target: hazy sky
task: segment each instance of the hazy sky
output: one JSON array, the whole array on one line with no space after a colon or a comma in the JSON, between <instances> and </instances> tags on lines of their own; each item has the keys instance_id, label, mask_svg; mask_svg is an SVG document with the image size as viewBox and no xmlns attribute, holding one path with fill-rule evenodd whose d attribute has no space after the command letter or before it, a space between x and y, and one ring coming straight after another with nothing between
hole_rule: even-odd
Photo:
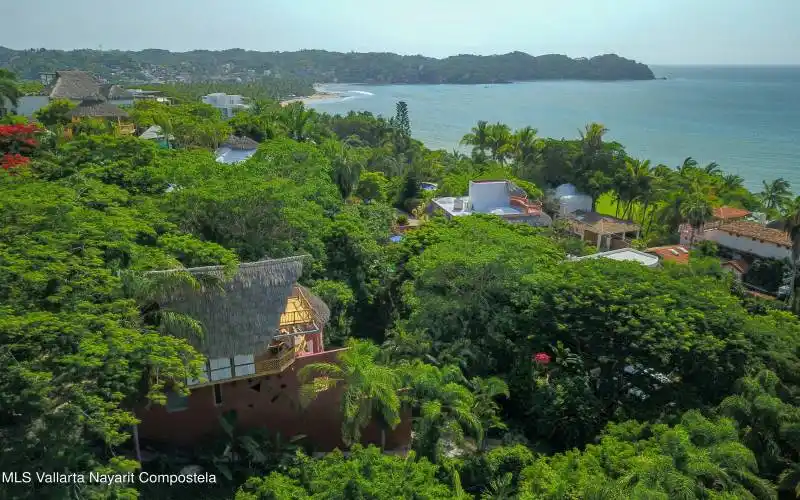
<instances>
[{"instance_id":1,"label":"hazy sky","mask_svg":"<svg viewBox=\"0 0 800 500\"><path fill-rule=\"evenodd\" d=\"M127 49L160 48L174 50L243 48L263 51L311 48L344 51L384 51L440 57L460 53L502 53L519 50L533 54L560 53L575 57L612 52L650 64L800 64L800 0L331 0L23 0L0 0L0 16L4 17L0 31L0 45L15 48L86 48Z\"/></svg>"}]
</instances>

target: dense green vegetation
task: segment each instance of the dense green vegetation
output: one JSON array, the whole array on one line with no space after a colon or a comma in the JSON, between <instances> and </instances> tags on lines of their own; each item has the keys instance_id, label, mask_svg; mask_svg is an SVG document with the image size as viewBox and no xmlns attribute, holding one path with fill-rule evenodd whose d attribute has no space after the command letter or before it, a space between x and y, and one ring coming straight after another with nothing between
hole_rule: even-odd
<instances>
[{"instance_id":1,"label":"dense green vegetation","mask_svg":"<svg viewBox=\"0 0 800 500\"><path fill-rule=\"evenodd\" d=\"M352 451L314 459L301 440L288 443L265 432L235 433L235 418L222 419L219 439L190 450L160 450L159 458L144 465L149 471L177 473L188 462L218 475L221 484L213 489L86 485L49 489L37 484L5 484L3 494L11 498L153 498L201 497L255 499L352 498L488 499L649 498L793 498L800 480L800 322L785 304L751 298L721 268L710 245L699 247L689 265L654 269L615 260L565 261L566 254L586 251L558 225L547 229L510 224L483 214L448 222L421 211L431 193L419 191L420 181L437 182L441 194L463 194L470 179L505 177L514 180L533 197L564 181L610 201L607 209L643 221L647 243L669 242L678 223L702 224L712 206L724 203L772 212L798 240L798 205L783 182L766 183L761 195L750 193L715 165L656 166L628 157L621 144L604 142L602 125L590 124L576 140L540 139L532 127L514 131L501 124L479 123L463 140L474 148L471 156L431 150L412 138L413 110L402 104L391 120L362 113L331 117L294 105L266 102L227 121L206 105L138 103L130 114L140 128L159 123L174 135L170 147L81 127L67 140L55 120L48 131L10 124L0 130L0 192L0 412L0 471L135 471L130 439L134 407L148 400L163 405L166 391L197 372L201 358L178 333L192 318L153 312L142 270L224 264L303 253L312 256L301 280L330 305L332 319L326 330L326 347L348 346L336 364L315 364L301 371L303 401L335 386L344 389L342 434ZM370 419L390 430L406 411L413 416L412 454L401 458L357 445L359 435ZM238 165L217 164L210 150L230 130L263 141L256 156ZM399 209L423 223L397 243L389 242Z\"/></svg>"},{"instance_id":2,"label":"dense green vegetation","mask_svg":"<svg viewBox=\"0 0 800 500\"><path fill-rule=\"evenodd\" d=\"M295 52L262 52L233 49L221 51L198 50L184 53L153 49L135 52L83 50L65 51L41 49L16 50L0 47L0 66L7 66L25 78L36 79L40 73L77 67L103 77L125 82L134 81L146 82L156 78L166 81L189 78L194 82L215 81L255 81L266 77L272 79L299 79L312 82L438 84L502 83L515 81L572 79L579 80L651 80L655 76L646 65L611 54L576 59L554 54L533 56L520 52L489 56L459 55L438 59L418 55L405 56L389 53L341 53L318 50L306 50Z\"/></svg>"}]
</instances>

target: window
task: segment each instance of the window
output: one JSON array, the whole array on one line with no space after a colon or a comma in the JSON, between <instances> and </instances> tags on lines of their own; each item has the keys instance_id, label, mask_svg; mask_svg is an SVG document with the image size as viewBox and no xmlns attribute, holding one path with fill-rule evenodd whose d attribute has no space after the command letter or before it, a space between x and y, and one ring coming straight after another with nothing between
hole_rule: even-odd
<instances>
[{"instance_id":1,"label":"window","mask_svg":"<svg viewBox=\"0 0 800 500\"><path fill-rule=\"evenodd\" d=\"M237 355L232 358L234 376L239 377L241 376L252 375L256 373L255 366L254 355L251 354L247 355Z\"/></svg>"},{"instance_id":2,"label":"window","mask_svg":"<svg viewBox=\"0 0 800 500\"><path fill-rule=\"evenodd\" d=\"M210 376L210 380L213 381L228 379L232 377L231 358L218 358L209 360Z\"/></svg>"},{"instance_id":3,"label":"window","mask_svg":"<svg viewBox=\"0 0 800 500\"><path fill-rule=\"evenodd\" d=\"M213 386L214 402L216 406L217 406L221 405L223 401L222 396L221 384L214 384Z\"/></svg>"},{"instance_id":4,"label":"window","mask_svg":"<svg viewBox=\"0 0 800 500\"><path fill-rule=\"evenodd\" d=\"M166 395L167 399L166 410L171 413L181 411L188 409L188 396L184 396L173 391L168 391Z\"/></svg>"}]
</instances>

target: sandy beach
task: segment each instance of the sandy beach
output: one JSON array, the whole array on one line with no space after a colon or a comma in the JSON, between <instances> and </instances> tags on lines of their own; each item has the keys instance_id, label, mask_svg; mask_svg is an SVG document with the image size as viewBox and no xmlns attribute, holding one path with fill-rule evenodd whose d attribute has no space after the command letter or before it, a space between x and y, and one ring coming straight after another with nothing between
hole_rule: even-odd
<instances>
[{"instance_id":1,"label":"sandy beach","mask_svg":"<svg viewBox=\"0 0 800 500\"><path fill-rule=\"evenodd\" d=\"M297 102L306 103L321 100L335 99L340 97L340 94L329 92L322 91L318 91L310 96L301 97L284 100L280 102L281 106L285 106L292 103Z\"/></svg>"}]
</instances>

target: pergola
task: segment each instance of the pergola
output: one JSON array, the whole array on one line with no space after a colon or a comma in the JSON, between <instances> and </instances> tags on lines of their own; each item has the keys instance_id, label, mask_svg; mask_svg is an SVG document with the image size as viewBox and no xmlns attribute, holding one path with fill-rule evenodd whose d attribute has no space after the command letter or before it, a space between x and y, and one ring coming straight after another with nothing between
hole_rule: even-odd
<instances>
[{"instance_id":1,"label":"pergola","mask_svg":"<svg viewBox=\"0 0 800 500\"><path fill-rule=\"evenodd\" d=\"M608 240L615 237L619 237L622 241L626 241L630 233L635 233L633 239L638 238L641 227L637 224L633 222L594 212L577 211L567 216L574 233L580 236L583 240L596 243L598 252L603 245L604 237Z\"/></svg>"}]
</instances>

